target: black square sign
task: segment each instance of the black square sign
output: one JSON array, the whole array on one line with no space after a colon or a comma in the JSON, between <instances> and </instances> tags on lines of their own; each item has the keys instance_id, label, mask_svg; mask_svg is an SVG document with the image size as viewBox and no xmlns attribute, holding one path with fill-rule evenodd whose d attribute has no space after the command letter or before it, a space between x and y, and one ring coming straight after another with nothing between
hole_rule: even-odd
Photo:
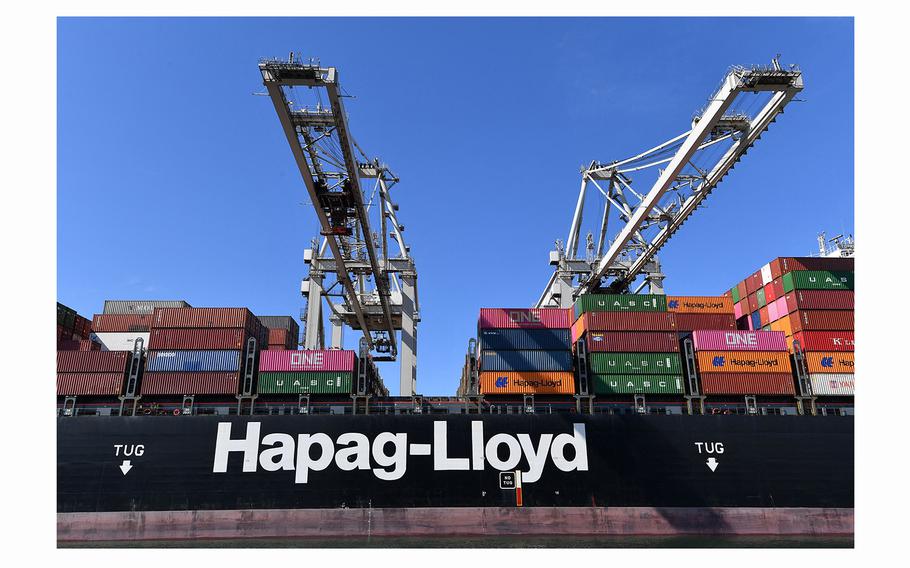
<instances>
[{"instance_id":1,"label":"black square sign","mask_svg":"<svg viewBox=\"0 0 910 568\"><path fill-rule=\"evenodd\" d=\"M499 477L500 489L515 489L516 486L515 481L515 472L500 472Z\"/></svg>"}]
</instances>

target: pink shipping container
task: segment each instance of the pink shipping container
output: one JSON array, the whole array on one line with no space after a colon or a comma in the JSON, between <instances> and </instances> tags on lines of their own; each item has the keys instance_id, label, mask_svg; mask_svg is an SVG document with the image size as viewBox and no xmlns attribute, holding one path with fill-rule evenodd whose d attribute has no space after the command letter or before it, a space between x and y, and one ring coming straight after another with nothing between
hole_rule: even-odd
<instances>
[{"instance_id":1,"label":"pink shipping container","mask_svg":"<svg viewBox=\"0 0 910 568\"><path fill-rule=\"evenodd\" d=\"M236 328L230 329L162 329L154 328L150 335L148 349L153 350L242 350L246 348L246 341L249 336L244 329Z\"/></svg>"},{"instance_id":2,"label":"pink shipping container","mask_svg":"<svg viewBox=\"0 0 910 568\"><path fill-rule=\"evenodd\" d=\"M282 371L286 372L295 371L353 371L355 362L355 352L348 350L268 350L260 352L259 371L263 372Z\"/></svg>"},{"instance_id":3,"label":"pink shipping container","mask_svg":"<svg viewBox=\"0 0 910 568\"><path fill-rule=\"evenodd\" d=\"M236 395L239 391L240 375L236 372L148 372L143 375L140 385L140 395Z\"/></svg>"},{"instance_id":4,"label":"pink shipping container","mask_svg":"<svg viewBox=\"0 0 910 568\"><path fill-rule=\"evenodd\" d=\"M737 302L734 306L734 319L738 319L744 315L745 313L742 306L744 302Z\"/></svg>"},{"instance_id":5,"label":"pink shipping container","mask_svg":"<svg viewBox=\"0 0 910 568\"><path fill-rule=\"evenodd\" d=\"M57 373L87 373L110 372L125 373L129 361L132 353L124 351L57 351Z\"/></svg>"},{"instance_id":6,"label":"pink shipping container","mask_svg":"<svg viewBox=\"0 0 910 568\"><path fill-rule=\"evenodd\" d=\"M153 315L153 325L157 328L245 328L258 337L261 330L261 325L256 317L246 308L155 308Z\"/></svg>"},{"instance_id":7,"label":"pink shipping container","mask_svg":"<svg viewBox=\"0 0 910 568\"><path fill-rule=\"evenodd\" d=\"M539 329L543 328L550 329L569 329L572 325L572 319L573 309L547 308L536 309L524 308L481 308L478 325L478 329Z\"/></svg>"},{"instance_id":8,"label":"pink shipping container","mask_svg":"<svg viewBox=\"0 0 910 568\"><path fill-rule=\"evenodd\" d=\"M98 373L88 372L84 373L57 373L57 396L117 396L121 394L125 379L125 374L121 372L110 373L96 372Z\"/></svg>"},{"instance_id":9,"label":"pink shipping container","mask_svg":"<svg viewBox=\"0 0 910 568\"><path fill-rule=\"evenodd\" d=\"M783 332L775 331L738 331L716 330L697 330L692 333L693 345L696 351L709 350L714 351L718 350L767 351L787 351L786 337Z\"/></svg>"}]
</instances>

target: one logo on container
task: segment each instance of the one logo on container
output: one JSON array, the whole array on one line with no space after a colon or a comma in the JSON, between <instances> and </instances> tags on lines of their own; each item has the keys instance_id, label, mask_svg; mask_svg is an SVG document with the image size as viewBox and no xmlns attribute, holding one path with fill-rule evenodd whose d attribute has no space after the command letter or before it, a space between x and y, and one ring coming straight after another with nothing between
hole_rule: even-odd
<instances>
[{"instance_id":1,"label":"one logo on container","mask_svg":"<svg viewBox=\"0 0 910 568\"><path fill-rule=\"evenodd\" d=\"M510 321L517 324L526 323L534 323L538 324L541 323L540 313L528 310L514 310L508 312L508 317Z\"/></svg>"}]
</instances>

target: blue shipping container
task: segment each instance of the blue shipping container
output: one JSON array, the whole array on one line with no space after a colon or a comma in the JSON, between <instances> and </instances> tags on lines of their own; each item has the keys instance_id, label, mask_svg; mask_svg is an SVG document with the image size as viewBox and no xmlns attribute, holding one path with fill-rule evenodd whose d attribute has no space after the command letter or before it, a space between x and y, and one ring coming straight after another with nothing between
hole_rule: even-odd
<instances>
[{"instance_id":1,"label":"blue shipping container","mask_svg":"<svg viewBox=\"0 0 910 568\"><path fill-rule=\"evenodd\" d=\"M751 314L752 328L754 330L760 330L762 326L760 320L760 313L757 311Z\"/></svg>"},{"instance_id":2,"label":"blue shipping container","mask_svg":"<svg viewBox=\"0 0 910 568\"><path fill-rule=\"evenodd\" d=\"M514 351L482 351L481 371L572 371L572 356L570 351L516 350Z\"/></svg>"},{"instance_id":3,"label":"blue shipping container","mask_svg":"<svg viewBox=\"0 0 910 568\"><path fill-rule=\"evenodd\" d=\"M478 335L480 350L571 350L571 332L567 329L481 329Z\"/></svg>"},{"instance_id":4,"label":"blue shipping container","mask_svg":"<svg viewBox=\"0 0 910 568\"><path fill-rule=\"evenodd\" d=\"M188 350L186 351L150 351L146 363L145 370L149 372L176 372L183 371L234 372L239 370L241 351L237 350Z\"/></svg>"}]
</instances>

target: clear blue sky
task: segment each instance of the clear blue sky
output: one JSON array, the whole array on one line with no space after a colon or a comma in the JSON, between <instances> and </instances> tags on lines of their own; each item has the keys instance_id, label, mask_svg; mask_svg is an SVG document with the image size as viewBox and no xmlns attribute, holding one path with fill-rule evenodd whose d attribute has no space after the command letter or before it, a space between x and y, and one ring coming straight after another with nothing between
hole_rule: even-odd
<instances>
[{"instance_id":1,"label":"clear blue sky","mask_svg":"<svg viewBox=\"0 0 910 568\"><path fill-rule=\"evenodd\" d=\"M661 254L669 294L718 294L773 257L811 253L818 230L853 232L854 37L852 19L821 18L627 19L109 19L59 19L58 32L58 299L88 317L101 311L104 299L185 299L195 306L246 306L260 315L299 315L302 253L319 228L270 100L251 93L263 91L256 63L261 56L285 57L292 50L338 68L344 89L358 98L346 101L353 134L368 153L382 157L403 180L393 192L418 267L422 323L419 328L418 391L428 395L454 395L468 338L474 334L479 307L532 305L552 271L546 260L555 238L565 239L578 189L580 164L626 157L682 133L731 64L765 64L776 54L803 69L806 88L787 110ZM397 392L397 368L382 367L387 386Z\"/></svg>"}]
</instances>

